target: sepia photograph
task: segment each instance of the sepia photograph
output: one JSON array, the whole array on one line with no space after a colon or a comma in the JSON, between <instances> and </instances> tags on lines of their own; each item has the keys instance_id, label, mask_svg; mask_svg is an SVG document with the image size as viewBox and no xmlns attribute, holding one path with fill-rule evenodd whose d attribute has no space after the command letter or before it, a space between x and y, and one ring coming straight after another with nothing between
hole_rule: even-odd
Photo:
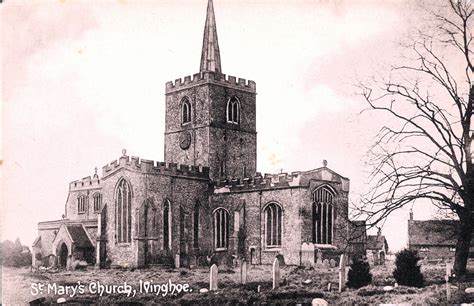
<instances>
[{"instance_id":1,"label":"sepia photograph","mask_svg":"<svg viewBox=\"0 0 474 306\"><path fill-rule=\"evenodd\" d=\"M1 228L0 247L1 275L1 305L111 304L124 305L254 305L451 304L474 303L474 164L474 41L474 1L466 0L86 0L0 0L2 47Z\"/></svg>"}]
</instances>

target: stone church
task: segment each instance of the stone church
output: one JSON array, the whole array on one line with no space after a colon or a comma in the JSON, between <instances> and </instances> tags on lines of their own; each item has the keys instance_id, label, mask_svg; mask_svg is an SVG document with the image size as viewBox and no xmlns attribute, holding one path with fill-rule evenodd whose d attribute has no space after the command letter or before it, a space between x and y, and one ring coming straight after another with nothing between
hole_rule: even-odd
<instances>
[{"instance_id":1,"label":"stone church","mask_svg":"<svg viewBox=\"0 0 474 306\"><path fill-rule=\"evenodd\" d=\"M79 260L98 267L144 267L152 265L189 266L205 264L211 260L221 263L244 257L250 264L270 264L277 255L287 264L300 265L302 245L311 245L321 258L332 258L349 250L350 223L348 219L348 202L349 180L329 169L326 162L318 169L288 173L262 174L257 171L256 82L223 74L212 0L209 0L204 30L200 72L165 84L166 105L164 162L157 162L127 155L124 149L120 157L102 168L102 172L70 183L64 217L60 220L40 222L38 226L38 236L33 245L33 265L54 265L67 268Z\"/></svg>"}]
</instances>

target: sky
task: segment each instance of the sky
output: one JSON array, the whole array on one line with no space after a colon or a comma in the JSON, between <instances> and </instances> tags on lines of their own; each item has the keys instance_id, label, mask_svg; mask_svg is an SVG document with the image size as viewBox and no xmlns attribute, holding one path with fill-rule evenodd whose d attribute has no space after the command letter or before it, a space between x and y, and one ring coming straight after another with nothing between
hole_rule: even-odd
<instances>
[{"instance_id":1,"label":"sky","mask_svg":"<svg viewBox=\"0 0 474 306\"><path fill-rule=\"evenodd\" d=\"M37 222L60 219L64 211L69 182L93 174L94 170L120 157L123 148L128 154L142 158L163 161L164 138L165 82L198 73L207 0L172 0L138 1L6 0L0 9L2 16L2 53L3 147L2 240L20 238L23 244L31 245L37 234ZM214 0L223 73L256 81L257 88L258 171L263 173L288 172L318 168L326 158L328 167L351 180L350 201L357 201L357 197L369 187L363 161L369 146L374 142L376 133L383 123L383 118L371 112L360 112L368 106L356 93L354 85L380 71L381 67L398 56L397 42L406 36L417 14L405 1L333 0ZM392 250L401 249L407 242L407 208L392 215L384 225L383 231ZM415 207L415 219L430 218L430 210Z\"/></svg>"}]
</instances>

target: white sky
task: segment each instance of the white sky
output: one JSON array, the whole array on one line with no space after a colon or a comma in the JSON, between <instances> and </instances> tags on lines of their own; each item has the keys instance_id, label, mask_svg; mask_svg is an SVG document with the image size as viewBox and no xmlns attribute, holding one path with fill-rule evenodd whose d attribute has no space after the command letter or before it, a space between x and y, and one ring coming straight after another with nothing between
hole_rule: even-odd
<instances>
[{"instance_id":1,"label":"white sky","mask_svg":"<svg viewBox=\"0 0 474 306\"><path fill-rule=\"evenodd\" d=\"M93 174L94 166L99 168L120 156L123 148L127 149L128 155L163 161L164 106L165 82L198 72L207 0L105 1L33 1L7 0L0 9L2 14L3 132L3 239L20 238L23 244L31 245L37 233L37 222L62 218L69 182ZM363 161L366 151L382 121L376 114L358 114L365 106L360 97L354 95L353 84L368 77L398 53L394 43L404 36L414 12L403 1L284 0L214 0L223 73L257 81L258 168L260 172L287 172L318 168L326 158L330 168L351 179L351 200L356 201L357 193L367 189ZM392 250L406 245L408 209L392 216L383 229ZM423 218L420 213L415 210L415 217Z\"/></svg>"}]
</instances>

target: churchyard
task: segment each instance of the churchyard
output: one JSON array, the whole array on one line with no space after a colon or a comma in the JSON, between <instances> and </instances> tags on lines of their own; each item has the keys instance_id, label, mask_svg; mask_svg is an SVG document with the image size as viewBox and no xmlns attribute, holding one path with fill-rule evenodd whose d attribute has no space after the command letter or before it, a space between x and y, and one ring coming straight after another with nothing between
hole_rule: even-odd
<instances>
[{"instance_id":1,"label":"churchyard","mask_svg":"<svg viewBox=\"0 0 474 306\"><path fill-rule=\"evenodd\" d=\"M280 266L280 280L274 284L272 265L260 266L247 265L246 281L241 275L239 268L218 268L217 275L212 284L217 289L210 291L210 268L178 269L153 268L143 269L117 269L101 270L89 269L82 271L33 271L28 268L3 268L3 305L24 304L37 298L44 297L46 303L55 302L62 298L69 302L94 303L159 303L181 305L194 305L198 303L206 305L262 304L277 305L310 305L313 298L321 298L332 304L351 303L392 303L441 304L447 302L445 277L446 269L444 264L429 264L421 266L426 285L422 288L399 286L390 291L383 290L387 286L394 286L395 281L391 275L393 263L387 262L382 266L372 266L373 284L356 290L345 288L340 294L338 289L339 275L339 267L324 266L308 267ZM474 278L460 283L453 280L450 290L450 303L466 303L474 301L474 293L466 293L465 288L474 287ZM135 296L128 296L123 290L125 283L135 290ZM115 290L115 293L105 293L101 296L97 289L101 286L105 291ZM71 288L83 287L83 292L76 290L74 296ZM187 292L183 289L185 284L189 285ZM63 291L66 287L70 288L67 294ZM38 292L43 283L42 293ZM171 293L173 284L175 292ZM182 293L176 294L177 289Z\"/></svg>"}]
</instances>

